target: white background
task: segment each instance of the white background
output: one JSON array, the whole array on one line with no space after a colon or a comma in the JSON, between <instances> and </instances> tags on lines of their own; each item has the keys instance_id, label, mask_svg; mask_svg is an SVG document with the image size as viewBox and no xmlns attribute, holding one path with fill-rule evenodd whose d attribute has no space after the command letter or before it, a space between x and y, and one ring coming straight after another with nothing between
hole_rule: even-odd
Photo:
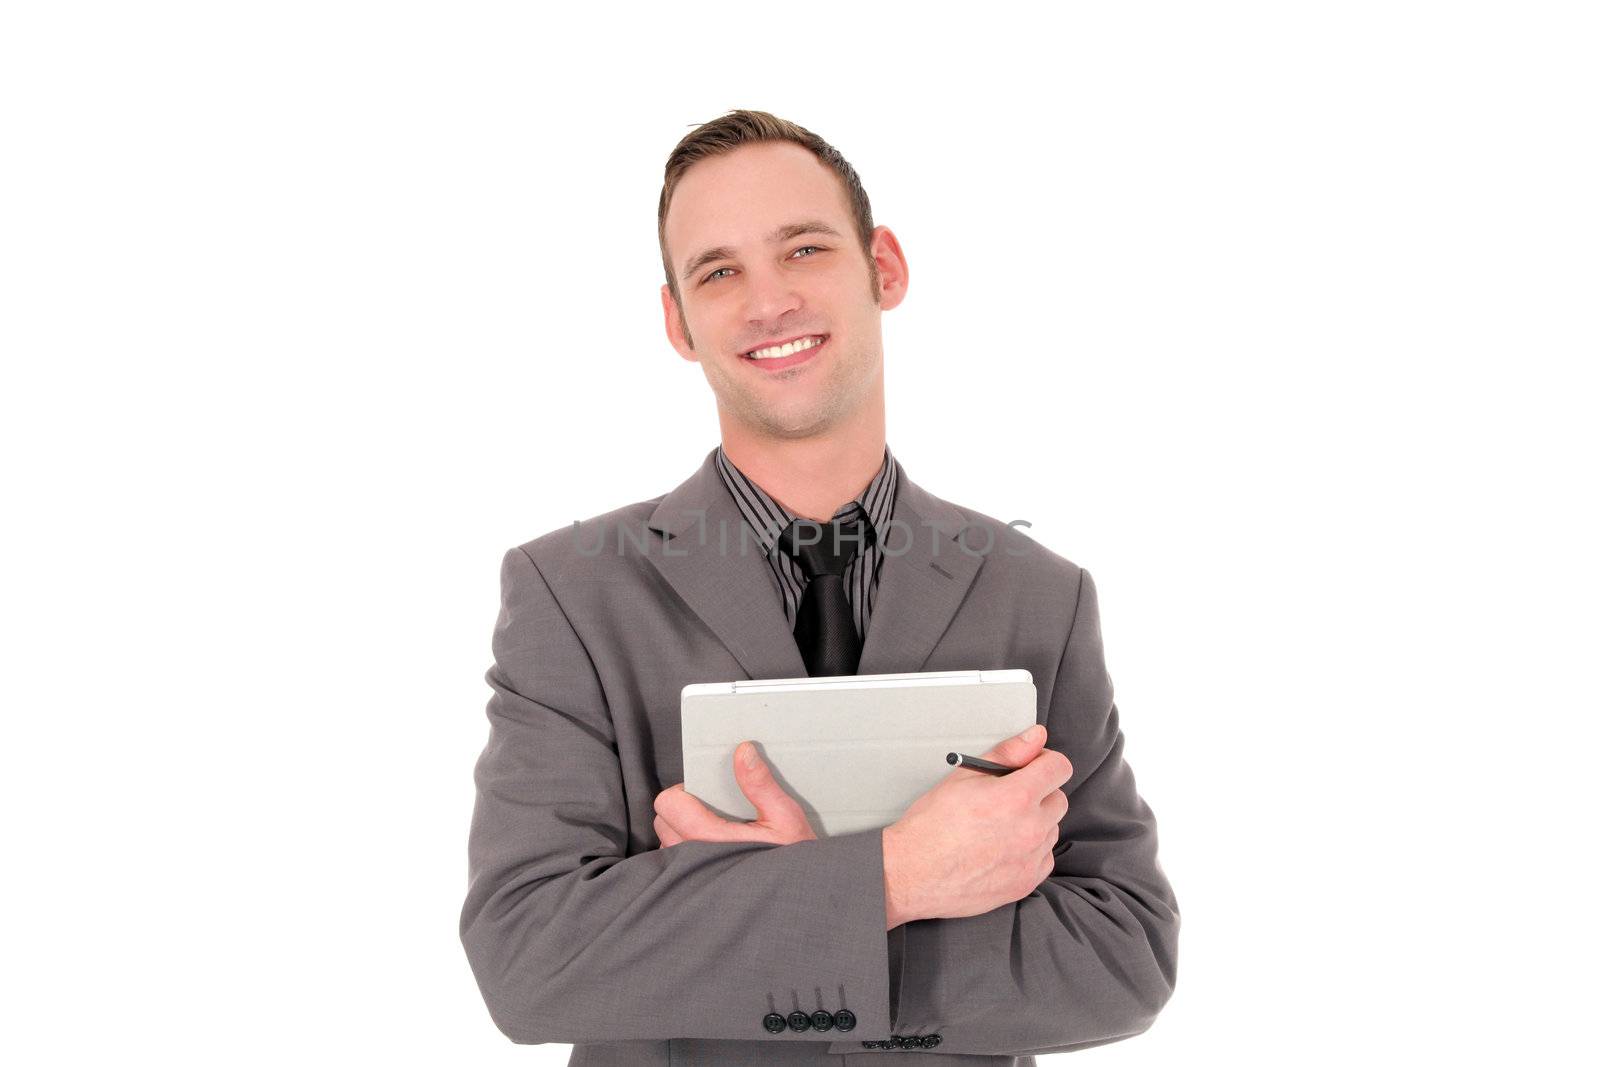
<instances>
[{"instance_id":1,"label":"white background","mask_svg":"<svg viewBox=\"0 0 1600 1067\"><path fill-rule=\"evenodd\" d=\"M710 389L663 338L654 212L666 153L691 126L735 107L765 108L820 132L853 162L912 265L908 300L885 318L890 443L909 476L940 496L1010 520L1095 574L1128 750L1184 915L1177 994L1148 1034L1071 1060L1107 1064L1405 1062L1435 1051L1458 1063L1579 1062L1596 958L1591 767L1596 730L1595 395L1597 261L1596 28L1584 5L1450 3L1014 5L611 5L579 15L526 5L322 4L9 4L0 18L0 433L4 449L4 1059L17 1063L283 1063L565 1063L566 1046L514 1047L491 1026L456 936L502 550L553 528L673 488L718 441Z\"/></svg>"}]
</instances>

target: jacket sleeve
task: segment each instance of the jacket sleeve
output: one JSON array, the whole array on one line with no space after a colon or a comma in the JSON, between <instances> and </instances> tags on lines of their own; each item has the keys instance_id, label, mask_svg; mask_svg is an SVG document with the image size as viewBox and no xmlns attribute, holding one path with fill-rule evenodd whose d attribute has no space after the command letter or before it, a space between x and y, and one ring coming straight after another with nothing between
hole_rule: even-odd
<instances>
[{"instance_id":1,"label":"jacket sleeve","mask_svg":"<svg viewBox=\"0 0 1600 1067\"><path fill-rule=\"evenodd\" d=\"M1174 991L1179 917L1175 896L1158 862L1156 826L1152 812L1136 793L1134 775L1122 757L1124 743L1104 659L1095 585L1087 571L1080 571L1076 610L1048 709L1048 746L1066 753L1075 771L1065 787L1071 805L1062 822L1053 873L1024 899L975 917L912 921L890 932L892 967L897 965L894 1033L942 1035L939 1053L1015 1055L1069 1051L1133 1036L1146 1030ZM891 1035L867 1032L857 1036L880 1039Z\"/></svg>"},{"instance_id":2,"label":"jacket sleeve","mask_svg":"<svg viewBox=\"0 0 1600 1067\"><path fill-rule=\"evenodd\" d=\"M494 663L487 673L490 732L475 771L476 797L469 839L469 878L459 935L494 1024L517 1043L581 1042L688 1037L764 1040L843 1040L888 1030L890 1019L881 829L782 846L691 841L628 855L629 811L613 723L591 660L532 556L520 548L505 553L501 574L502 604L493 637ZM762 1021L770 1013L838 1011L845 1007L856 1016L855 1032L768 1032Z\"/></svg>"}]
</instances>

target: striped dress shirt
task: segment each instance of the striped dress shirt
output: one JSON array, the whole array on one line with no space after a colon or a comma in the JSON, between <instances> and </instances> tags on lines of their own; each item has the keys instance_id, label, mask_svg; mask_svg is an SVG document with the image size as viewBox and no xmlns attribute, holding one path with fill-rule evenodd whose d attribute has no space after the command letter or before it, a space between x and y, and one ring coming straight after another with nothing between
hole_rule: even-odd
<instances>
[{"instance_id":1,"label":"striped dress shirt","mask_svg":"<svg viewBox=\"0 0 1600 1067\"><path fill-rule=\"evenodd\" d=\"M795 624L801 598L808 580L793 557L784 552L779 544L779 534L797 518L734 466L719 446L715 456L717 468L745 520L765 552L773 582L791 629ZM844 574L844 587L859 638L864 640L876 596L884 557L879 543L893 514L897 483L894 461L886 444L883 464L868 486L855 499L844 504L833 514L835 519L862 509L877 533L873 544L852 558Z\"/></svg>"}]
</instances>

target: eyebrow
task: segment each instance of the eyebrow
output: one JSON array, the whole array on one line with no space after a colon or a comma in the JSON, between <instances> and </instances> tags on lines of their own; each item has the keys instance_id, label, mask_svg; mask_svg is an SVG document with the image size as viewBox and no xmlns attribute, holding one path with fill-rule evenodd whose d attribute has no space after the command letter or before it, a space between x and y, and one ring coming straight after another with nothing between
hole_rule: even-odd
<instances>
[{"instance_id":1,"label":"eyebrow","mask_svg":"<svg viewBox=\"0 0 1600 1067\"><path fill-rule=\"evenodd\" d=\"M841 235L829 225L819 220L807 220L781 226L768 237L768 243L773 244L780 243L801 235L814 233L828 235L839 239ZM725 245L703 251L688 261L682 270L681 279L687 280L701 268L713 261L726 258L734 258L735 252Z\"/></svg>"}]
</instances>

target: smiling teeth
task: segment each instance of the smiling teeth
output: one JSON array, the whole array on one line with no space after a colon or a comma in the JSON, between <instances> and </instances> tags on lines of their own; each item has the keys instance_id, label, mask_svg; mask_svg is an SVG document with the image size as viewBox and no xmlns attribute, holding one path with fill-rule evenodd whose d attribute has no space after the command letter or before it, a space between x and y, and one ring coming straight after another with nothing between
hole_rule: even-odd
<instances>
[{"instance_id":1,"label":"smiling teeth","mask_svg":"<svg viewBox=\"0 0 1600 1067\"><path fill-rule=\"evenodd\" d=\"M822 338L818 336L812 336L803 338L781 345L756 350L750 353L748 358L757 359L768 359L781 358L812 347L821 343Z\"/></svg>"}]
</instances>

